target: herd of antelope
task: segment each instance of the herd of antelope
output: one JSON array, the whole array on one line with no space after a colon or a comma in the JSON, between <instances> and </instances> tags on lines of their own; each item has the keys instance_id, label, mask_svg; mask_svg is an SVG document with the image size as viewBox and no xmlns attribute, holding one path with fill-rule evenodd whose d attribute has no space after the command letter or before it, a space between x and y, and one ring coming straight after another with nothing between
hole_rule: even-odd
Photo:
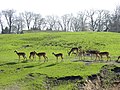
<instances>
[{"instance_id":1,"label":"herd of antelope","mask_svg":"<svg viewBox=\"0 0 120 90\"><path fill-rule=\"evenodd\" d=\"M106 56L108 62L109 59L111 62L111 58L109 52L101 52L97 50L84 50L80 48L74 47L73 49L72 47L68 53L68 57L69 56L72 54L74 54L79 57L79 60L85 60L85 56L91 56L91 61L92 59L92 57L95 56L95 60L99 59L97 60L103 60L103 56ZM46 61L48 61L48 57L47 57L45 52L41 52L37 53L36 51L33 51L29 53L30 55L29 54L29 59L33 59L37 56L38 56L40 61L41 57L45 58L44 59L44 63ZM20 59L21 55L24 59L28 60L27 59L25 52L17 52L15 49L14 53L15 51L18 56L20 61ZM60 61L63 61L63 53L59 53L55 54L54 52L52 53L56 58L58 62L58 60L59 56L62 60ZM118 56L118 58L116 61L117 63L120 58L120 56Z\"/></svg>"},{"instance_id":2,"label":"herd of antelope","mask_svg":"<svg viewBox=\"0 0 120 90\"><path fill-rule=\"evenodd\" d=\"M97 50L85 50L87 51L77 48L72 48L68 54L70 56L71 53L73 53L77 55L78 57L79 55L79 60L81 57L81 60L83 56L85 60L85 56L89 56L87 55L91 56L91 60L92 60L92 56L95 55L95 60L100 59L98 60L103 60L103 56L106 56L107 58L107 62L109 58L110 61L111 59L109 52L101 52Z\"/></svg>"},{"instance_id":3,"label":"herd of antelope","mask_svg":"<svg viewBox=\"0 0 120 90\"><path fill-rule=\"evenodd\" d=\"M34 51L32 51L31 53L30 51L29 59L33 59L37 56L36 55L39 57L39 61L40 60L42 56L44 58L44 62L47 61L48 61L48 57L47 57L45 52L40 52L38 53ZM21 55L24 59L28 60L27 59L25 52L17 52L15 49L14 53L15 51L18 56L20 61L20 59ZM55 54L54 52L52 53L56 58L58 61L58 57L62 57L61 58L63 62L63 54L61 53Z\"/></svg>"}]
</instances>

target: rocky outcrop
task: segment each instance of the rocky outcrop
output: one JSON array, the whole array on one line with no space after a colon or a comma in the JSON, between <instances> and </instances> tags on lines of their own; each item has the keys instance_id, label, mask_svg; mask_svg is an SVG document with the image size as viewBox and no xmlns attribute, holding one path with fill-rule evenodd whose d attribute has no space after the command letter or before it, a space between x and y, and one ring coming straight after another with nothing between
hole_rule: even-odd
<instances>
[{"instance_id":1,"label":"rocky outcrop","mask_svg":"<svg viewBox=\"0 0 120 90\"><path fill-rule=\"evenodd\" d=\"M84 83L83 88L82 86L83 90L120 90L120 67L118 67L114 65L106 65L102 67L100 71L100 73L89 76L88 77Z\"/></svg>"},{"instance_id":2,"label":"rocky outcrop","mask_svg":"<svg viewBox=\"0 0 120 90\"><path fill-rule=\"evenodd\" d=\"M81 77L82 76L68 76L55 79L51 77L52 78L48 77L47 78L46 82L47 81L46 85L50 85L45 87L47 87L51 90L53 89L50 89L51 87L58 86L62 84L64 84L70 82L74 84L73 88L69 90L120 90L120 67L118 67L114 65L105 65L99 70L101 71L97 74L94 74L87 77L86 80Z\"/></svg>"}]
</instances>

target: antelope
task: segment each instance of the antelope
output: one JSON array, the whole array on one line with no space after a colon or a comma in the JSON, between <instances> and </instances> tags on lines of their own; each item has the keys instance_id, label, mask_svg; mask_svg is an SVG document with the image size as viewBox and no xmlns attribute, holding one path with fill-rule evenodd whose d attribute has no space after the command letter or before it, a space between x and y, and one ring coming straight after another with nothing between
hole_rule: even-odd
<instances>
[{"instance_id":1,"label":"antelope","mask_svg":"<svg viewBox=\"0 0 120 90\"><path fill-rule=\"evenodd\" d=\"M85 51L83 50L79 50L78 55L80 61L81 58L81 61L83 56L85 61Z\"/></svg>"},{"instance_id":2,"label":"antelope","mask_svg":"<svg viewBox=\"0 0 120 90\"><path fill-rule=\"evenodd\" d=\"M40 60L42 56L44 59L44 63L47 59L48 62L48 57L47 57L45 52L40 52L38 53L35 54L39 57L39 61Z\"/></svg>"},{"instance_id":3,"label":"antelope","mask_svg":"<svg viewBox=\"0 0 120 90\"><path fill-rule=\"evenodd\" d=\"M29 60L30 59L31 59L32 56L34 60L36 53L35 51L32 52L30 52Z\"/></svg>"},{"instance_id":4,"label":"antelope","mask_svg":"<svg viewBox=\"0 0 120 90\"><path fill-rule=\"evenodd\" d=\"M60 61L63 61L63 54L61 53L55 54L54 52L52 53L56 58L58 62L58 57L61 57L62 60Z\"/></svg>"},{"instance_id":5,"label":"antelope","mask_svg":"<svg viewBox=\"0 0 120 90\"><path fill-rule=\"evenodd\" d=\"M20 61L20 56L21 56L25 59L27 60L26 54L23 52L17 52L16 50L14 51L18 56Z\"/></svg>"},{"instance_id":6,"label":"antelope","mask_svg":"<svg viewBox=\"0 0 120 90\"><path fill-rule=\"evenodd\" d=\"M68 56L70 56L71 53L76 54L78 53L79 49L80 48L75 47L74 48L70 48L72 49L68 52ZM75 53L75 51L76 51L76 52Z\"/></svg>"},{"instance_id":7,"label":"antelope","mask_svg":"<svg viewBox=\"0 0 120 90\"><path fill-rule=\"evenodd\" d=\"M99 59L99 55L97 54L101 51L95 50L87 50L86 53L91 55L91 59L92 59L92 55L95 55L96 56L95 60L97 60L98 57Z\"/></svg>"},{"instance_id":8,"label":"antelope","mask_svg":"<svg viewBox=\"0 0 120 90\"><path fill-rule=\"evenodd\" d=\"M109 58L111 61L111 58L109 54L109 52L100 52L98 53L102 61L103 56L106 56L107 58L107 62Z\"/></svg>"}]
</instances>

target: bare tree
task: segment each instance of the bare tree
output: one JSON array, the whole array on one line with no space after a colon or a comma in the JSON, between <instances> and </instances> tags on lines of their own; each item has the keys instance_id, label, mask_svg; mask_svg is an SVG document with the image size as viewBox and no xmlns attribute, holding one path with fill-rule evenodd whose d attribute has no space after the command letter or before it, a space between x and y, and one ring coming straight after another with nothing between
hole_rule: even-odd
<instances>
[{"instance_id":1,"label":"bare tree","mask_svg":"<svg viewBox=\"0 0 120 90\"><path fill-rule=\"evenodd\" d=\"M64 30L63 27L61 20L59 19L57 22L59 26L59 28L62 32Z\"/></svg>"},{"instance_id":2,"label":"bare tree","mask_svg":"<svg viewBox=\"0 0 120 90\"><path fill-rule=\"evenodd\" d=\"M96 31L100 31L103 29L102 25L103 27L102 17L103 19L103 14L104 14L103 10L97 10L96 13L97 11L96 18Z\"/></svg>"},{"instance_id":3,"label":"bare tree","mask_svg":"<svg viewBox=\"0 0 120 90\"><path fill-rule=\"evenodd\" d=\"M66 14L61 17L62 19L63 27L65 32L66 32L70 29L71 25L71 21L73 16L71 15L73 14Z\"/></svg>"},{"instance_id":4,"label":"bare tree","mask_svg":"<svg viewBox=\"0 0 120 90\"><path fill-rule=\"evenodd\" d=\"M6 10L2 11L2 12L6 19L7 23L9 27L9 32L7 33L11 33L12 29L12 25L14 20L14 16L15 10Z\"/></svg>"},{"instance_id":5,"label":"bare tree","mask_svg":"<svg viewBox=\"0 0 120 90\"><path fill-rule=\"evenodd\" d=\"M62 27L60 21L59 20L57 21L56 22L54 26L54 29L58 31L62 31Z\"/></svg>"},{"instance_id":6,"label":"bare tree","mask_svg":"<svg viewBox=\"0 0 120 90\"><path fill-rule=\"evenodd\" d=\"M80 23L78 18L74 17L73 16L72 21L71 29L76 32L80 31Z\"/></svg>"},{"instance_id":7,"label":"bare tree","mask_svg":"<svg viewBox=\"0 0 120 90\"><path fill-rule=\"evenodd\" d=\"M0 24L2 32L2 34L4 29L3 28L2 16L2 13L0 13Z\"/></svg>"},{"instance_id":8,"label":"bare tree","mask_svg":"<svg viewBox=\"0 0 120 90\"><path fill-rule=\"evenodd\" d=\"M103 31L109 31L110 29L110 23L111 19L110 21L111 17L110 12L108 10L104 10L103 25L105 25L103 27Z\"/></svg>"},{"instance_id":9,"label":"bare tree","mask_svg":"<svg viewBox=\"0 0 120 90\"><path fill-rule=\"evenodd\" d=\"M61 31L62 29L60 18L57 16L55 16L55 23L53 28L55 29L53 30Z\"/></svg>"},{"instance_id":10,"label":"bare tree","mask_svg":"<svg viewBox=\"0 0 120 90\"><path fill-rule=\"evenodd\" d=\"M86 23L87 20L86 11L82 12L79 12L77 17L78 17L80 23L80 27L81 31L84 31L85 30L87 26L87 21Z\"/></svg>"},{"instance_id":11,"label":"bare tree","mask_svg":"<svg viewBox=\"0 0 120 90\"><path fill-rule=\"evenodd\" d=\"M38 25L40 18L41 20L41 15L39 14L34 14L33 17L33 29L36 29L34 30L38 29Z\"/></svg>"},{"instance_id":12,"label":"bare tree","mask_svg":"<svg viewBox=\"0 0 120 90\"><path fill-rule=\"evenodd\" d=\"M45 18L41 18L38 23L38 26L39 30L45 30L46 26L47 26L47 22L46 22Z\"/></svg>"},{"instance_id":13,"label":"bare tree","mask_svg":"<svg viewBox=\"0 0 120 90\"><path fill-rule=\"evenodd\" d=\"M26 12L22 13L22 14L25 19L27 25L28 31L30 29L30 25L32 20L33 20L33 13L31 12L24 11Z\"/></svg>"},{"instance_id":14,"label":"bare tree","mask_svg":"<svg viewBox=\"0 0 120 90\"><path fill-rule=\"evenodd\" d=\"M50 30L53 30L54 26L56 22L57 16L52 16L54 15L50 16L46 16L46 22L48 26L49 31Z\"/></svg>"},{"instance_id":15,"label":"bare tree","mask_svg":"<svg viewBox=\"0 0 120 90\"><path fill-rule=\"evenodd\" d=\"M120 6L116 6L116 8L113 14L112 14L109 27L110 27L110 31L115 32L120 32Z\"/></svg>"},{"instance_id":16,"label":"bare tree","mask_svg":"<svg viewBox=\"0 0 120 90\"><path fill-rule=\"evenodd\" d=\"M97 20L96 17L96 11L94 10L89 10L91 11L87 11L87 16L89 19L89 24L90 30L95 31L96 29Z\"/></svg>"},{"instance_id":17,"label":"bare tree","mask_svg":"<svg viewBox=\"0 0 120 90\"><path fill-rule=\"evenodd\" d=\"M45 18L42 18L41 14L34 14L33 19L34 17L33 22L33 29L35 29L36 31L36 29L40 30L44 30L44 29L46 26Z\"/></svg>"},{"instance_id":18,"label":"bare tree","mask_svg":"<svg viewBox=\"0 0 120 90\"><path fill-rule=\"evenodd\" d=\"M96 13L97 11L96 18L96 31L103 31L107 29L108 28L109 20L109 12L106 10L97 10Z\"/></svg>"},{"instance_id":19,"label":"bare tree","mask_svg":"<svg viewBox=\"0 0 120 90\"><path fill-rule=\"evenodd\" d=\"M87 17L85 12L79 12L77 15L77 17L73 17L72 20L72 29L75 31L84 31L85 30L87 26L87 21L86 23Z\"/></svg>"},{"instance_id":20,"label":"bare tree","mask_svg":"<svg viewBox=\"0 0 120 90\"><path fill-rule=\"evenodd\" d=\"M21 33L23 29L25 26L25 22L23 18L21 13L18 14L20 15L15 17L15 18L13 27L17 29L16 33L17 31L17 34Z\"/></svg>"}]
</instances>

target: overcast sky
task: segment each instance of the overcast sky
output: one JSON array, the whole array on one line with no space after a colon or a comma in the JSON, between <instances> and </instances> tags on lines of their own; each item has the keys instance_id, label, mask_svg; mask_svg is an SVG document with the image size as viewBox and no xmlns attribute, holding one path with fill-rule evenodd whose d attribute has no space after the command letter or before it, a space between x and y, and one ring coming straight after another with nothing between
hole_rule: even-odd
<instances>
[{"instance_id":1,"label":"overcast sky","mask_svg":"<svg viewBox=\"0 0 120 90\"><path fill-rule=\"evenodd\" d=\"M120 5L120 0L0 0L0 11L3 10L10 9L14 9L19 12L27 11L31 11L36 13L40 13L42 15L56 15L60 16L65 14L76 13L80 11L92 9L103 9L113 11L117 5Z\"/></svg>"}]
</instances>

